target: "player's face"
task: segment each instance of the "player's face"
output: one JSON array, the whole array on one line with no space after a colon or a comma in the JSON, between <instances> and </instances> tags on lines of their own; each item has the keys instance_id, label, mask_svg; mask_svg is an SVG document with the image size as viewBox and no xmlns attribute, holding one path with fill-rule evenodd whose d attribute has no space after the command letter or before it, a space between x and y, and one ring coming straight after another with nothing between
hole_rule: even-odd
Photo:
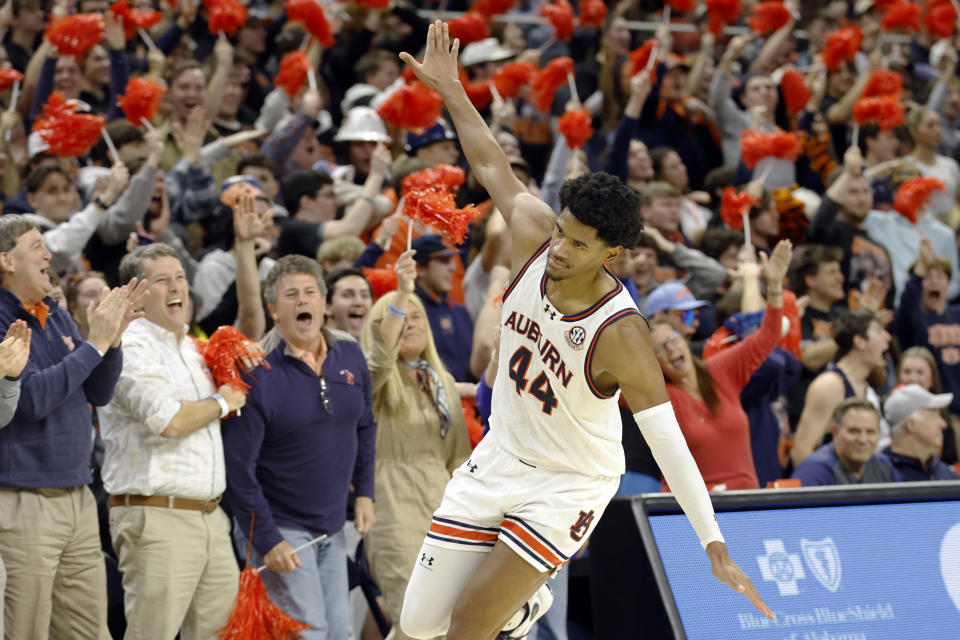
<instances>
[{"instance_id":1,"label":"player's face","mask_svg":"<svg viewBox=\"0 0 960 640\"><path fill-rule=\"evenodd\" d=\"M602 263L611 261L619 255L619 247L611 248L597 236L596 229L578 221L568 209L564 210L557 219L547 255L546 275L549 280L563 280L599 268Z\"/></svg>"},{"instance_id":2,"label":"player's face","mask_svg":"<svg viewBox=\"0 0 960 640\"><path fill-rule=\"evenodd\" d=\"M656 323L651 333L651 343L656 357L664 374L671 382L678 383L686 377L693 369L693 360L688 344L681 334L668 324L662 323Z\"/></svg>"},{"instance_id":3,"label":"player's face","mask_svg":"<svg viewBox=\"0 0 960 640\"><path fill-rule=\"evenodd\" d=\"M834 434L835 450L841 460L857 469L867 462L873 455L879 440L879 429L878 418L875 412L864 409L850 409L844 415L840 425L836 425L833 430Z\"/></svg>"}]
</instances>

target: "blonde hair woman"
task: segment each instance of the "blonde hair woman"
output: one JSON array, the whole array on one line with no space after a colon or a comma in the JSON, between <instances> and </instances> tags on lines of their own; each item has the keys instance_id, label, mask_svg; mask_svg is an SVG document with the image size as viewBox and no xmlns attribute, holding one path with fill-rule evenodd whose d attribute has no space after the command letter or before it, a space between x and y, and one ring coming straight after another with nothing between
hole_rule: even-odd
<instances>
[{"instance_id":1,"label":"blonde hair woman","mask_svg":"<svg viewBox=\"0 0 960 640\"><path fill-rule=\"evenodd\" d=\"M400 613L407 584L433 513L440 504L446 484L452 473L470 454L469 440L454 379L445 369L436 349L423 303L413 294L416 269L412 251L406 251L396 262L399 290L380 298L370 311L361 336L361 344L367 359L373 382L374 413L378 424L375 469L376 521L365 542L373 575L384 597L387 610L394 623L391 638L407 638L399 629Z\"/></svg>"}]
</instances>

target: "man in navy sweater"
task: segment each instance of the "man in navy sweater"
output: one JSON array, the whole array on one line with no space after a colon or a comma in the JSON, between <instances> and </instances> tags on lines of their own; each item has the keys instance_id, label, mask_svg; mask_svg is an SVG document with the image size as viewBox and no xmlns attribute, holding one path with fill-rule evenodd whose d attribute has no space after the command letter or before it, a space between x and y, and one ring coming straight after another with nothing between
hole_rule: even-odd
<instances>
[{"instance_id":1,"label":"man in navy sweater","mask_svg":"<svg viewBox=\"0 0 960 640\"><path fill-rule=\"evenodd\" d=\"M22 319L31 331L30 356L21 376L20 398L14 418L0 432L0 551L8 570L4 616L8 638L68 637L110 639L106 623L106 583L95 500L87 486L92 480L88 467L93 439L90 405L103 406L109 402L122 367L121 336L145 294L145 286L128 286L112 290L99 305L88 310L90 329L87 340L80 334L69 313L46 296L51 287L47 273L50 257L38 228L19 214L0 217L0 327Z\"/></svg>"},{"instance_id":2,"label":"man in navy sweater","mask_svg":"<svg viewBox=\"0 0 960 640\"><path fill-rule=\"evenodd\" d=\"M325 287L319 263L303 256L289 255L278 261L266 279L263 294L283 341L264 360L270 366L256 369L251 378L251 390L241 416L229 420L222 429L227 477L227 497L237 522L235 536L241 548L247 549L253 515L251 564L265 563L270 570L262 574L270 598L296 619L309 624L312 629L301 633L304 640L347 638L349 609L346 552L343 532L350 484L356 489L355 527L362 536L373 526L374 458L376 427L373 416L372 381L360 345L345 333L324 328ZM321 534L330 536L321 543L294 553L294 549Z\"/></svg>"}]
</instances>

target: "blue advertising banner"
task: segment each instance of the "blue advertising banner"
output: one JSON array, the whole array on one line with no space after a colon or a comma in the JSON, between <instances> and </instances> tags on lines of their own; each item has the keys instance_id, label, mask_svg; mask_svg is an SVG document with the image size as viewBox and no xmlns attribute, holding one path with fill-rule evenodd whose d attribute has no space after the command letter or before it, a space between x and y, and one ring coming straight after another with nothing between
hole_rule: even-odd
<instances>
[{"instance_id":1,"label":"blue advertising banner","mask_svg":"<svg viewBox=\"0 0 960 640\"><path fill-rule=\"evenodd\" d=\"M778 616L774 623L755 610L747 600L713 578L706 554L696 552L700 544L684 515L649 515L650 524L687 637L692 640L742 639L752 640L960 640L960 501L942 501L810 508L789 508L717 513L733 559L748 573L764 600Z\"/></svg>"}]
</instances>

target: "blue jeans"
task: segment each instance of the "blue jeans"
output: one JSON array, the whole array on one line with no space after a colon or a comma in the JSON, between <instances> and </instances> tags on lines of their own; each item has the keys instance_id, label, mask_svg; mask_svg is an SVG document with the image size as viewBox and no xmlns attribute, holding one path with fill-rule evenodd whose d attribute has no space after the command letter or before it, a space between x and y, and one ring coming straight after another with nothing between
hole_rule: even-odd
<instances>
[{"instance_id":1,"label":"blue jeans","mask_svg":"<svg viewBox=\"0 0 960 640\"><path fill-rule=\"evenodd\" d=\"M554 599L553 604L544 616L540 618L527 636L527 640L567 640L567 613L569 564L559 572L555 578L548 578L547 584L551 587Z\"/></svg>"},{"instance_id":2,"label":"blue jeans","mask_svg":"<svg viewBox=\"0 0 960 640\"><path fill-rule=\"evenodd\" d=\"M643 493L661 492L661 484L660 480L647 474L636 472L626 471L621 477L620 484L616 496L626 496Z\"/></svg>"},{"instance_id":3,"label":"blue jeans","mask_svg":"<svg viewBox=\"0 0 960 640\"><path fill-rule=\"evenodd\" d=\"M350 629L347 562L343 532L339 530L324 541L297 552L303 566L291 572L281 574L266 570L260 574L271 601L293 618L311 625L311 630L301 632L301 640L347 640ZM295 548L316 536L299 529L280 527L280 534ZM234 524L234 537L241 554L245 557L248 544L247 536ZM262 556L253 547L250 562L251 566L259 566L263 564Z\"/></svg>"}]
</instances>

